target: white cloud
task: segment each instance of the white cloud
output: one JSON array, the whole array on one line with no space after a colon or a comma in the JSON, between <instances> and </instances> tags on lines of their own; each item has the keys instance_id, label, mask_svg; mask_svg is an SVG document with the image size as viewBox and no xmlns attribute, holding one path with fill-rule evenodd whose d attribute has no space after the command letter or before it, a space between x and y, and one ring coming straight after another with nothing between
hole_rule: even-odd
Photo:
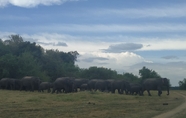
<instances>
[{"instance_id":1,"label":"white cloud","mask_svg":"<svg viewBox=\"0 0 186 118\"><path fill-rule=\"evenodd\" d=\"M78 59L78 60L77 64L81 67L83 68L87 68L91 66L95 66L102 67L102 66L107 68L111 68L117 70L123 69L126 66L130 66L134 64L142 62L146 62L145 59L140 56L136 54L131 52L115 53L106 53L98 52L94 51L96 52L82 54ZM90 59L92 58L95 59L90 61L92 62L87 61L83 61L86 59ZM98 58L100 58L102 59L98 59L100 60L96 59Z\"/></svg>"},{"instance_id":2,"label":"white cloud","mask_svg":"<svg viewBox=\"0 0 186 118\"><path fill-rule=\"evenodd\" d=\"M4 7L10 4L16 6L29 8L31 7L35 7L39 5L47 5L45 6L54 5L58 5L62 4L66 2L77 1L81 1L79 0L0 0L0 7Z\"/></svg>"},{"instance_id":3,"label":"white cloud","mask_svg":"<svg viewBox=\"0 0 186 118\"><path fill-rule=\"evenodd\" d=\"M142 49L138 49L142 51L143 50L186 50L186 40L184 39L175 39L177 38L173 39L168 39L154 38L156 39L151 39L147 40L147 39L142 43L147 46L143 46L143 47Z\"/></svg>"},{"instance_id":4,"label":"white cloud","mask_svg":"<svg viewBox=\"0 0 186 118\"><path fill-rule=\"evenodd\" d=\"M96 15L108 15L106 16L110 15L115 16L122 17L122 16L126 18L159 18L166 17L173 18L186 17L186 13L185 10L186 12L185 4L178 4L176 5L170 5L168 8L167 6L155 7L147 8L149 7L143 8L133 8L117 9L103 9L93 10L92 12Z\"/></svg>"},{"instance_id":5,"label":"white cloud","mask_svg":"<svg viewBox=\"0 0 186 118\"><path fill-rule=\"evenodd\" d=\"M42 31L46 31L46 32L50 31L57 32L67 32L84 33L99 33L97 34L104 33L133 33L137 32L144 33L158 32L160 33L165 32L163 33L172 32L174 33L179 32L186 32L186 24L182 24L180 23L176 24L166 23L146 23L142 24L107 24L103 24L87 25L69 24L56 24L41 26L37 26L21 27L19 28L27 30L31 30L38 31L36 30Z\"/></svg>"},{"instance_id":6,"label":"white cloud","mask_svg":"<svg viewBox=\"0 0 186 118\"><path fill-rule=\"evenodd\" d=\"M147 50L151 51L152 50L186 50L186 43L185 36L181 37L179 37L169 36L172 38L164 38L158 37L160 38L148 37L150 38L144 37L129 37L120 35L102 36L95 36L77 35L79 36L73 35L64 34L52 33L39 33L30 35L26 34L20 34L24 39L33 42L40 42L47 43L56 44L59 42L67 43L68 47L64 47L48 45L44 45L40 44L45 48L49 49L53 48L54 49L58 48L59 50L68 51L77 50L77 51L82 53L100 51L101 53L101 50L108 49L110 45L114 45L135 43L139 43L143 45L143 47L142 48L137 50L138 51L142 51ZM12 34L17 34L13 32L0 32L0 38L4 39L3 40L7 39L8 36Z\"/></svg>"}]
</instances>

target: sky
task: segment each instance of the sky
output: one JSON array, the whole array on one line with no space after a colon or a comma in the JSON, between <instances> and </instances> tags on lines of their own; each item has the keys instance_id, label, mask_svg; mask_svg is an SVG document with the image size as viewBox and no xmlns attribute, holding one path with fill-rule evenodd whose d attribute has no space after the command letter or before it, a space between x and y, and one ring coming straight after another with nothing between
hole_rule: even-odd
<instances>
[{"instance_id":1,"label":"sky","mask_svg":"<svg viewBox=\"0 0 186 118\"><path fill-rule=\"evenodd\" d=\"M172 86L178 86L178 82L186 78L186 0L139 0L113 0L0 0L0 38L4 40L8 39L8 36L14 34L18 34L23 37L24 41L36 42L39 45L46 49L53 49L65 52L76 51L80 54L75 64L81 68L87 68L94 66L108 68L115 70L120 74L128 72L133 74L139 76L139 70L145 66L146 68L154 70L160 75L169 79Z\"/></svg>"}]
</instances>

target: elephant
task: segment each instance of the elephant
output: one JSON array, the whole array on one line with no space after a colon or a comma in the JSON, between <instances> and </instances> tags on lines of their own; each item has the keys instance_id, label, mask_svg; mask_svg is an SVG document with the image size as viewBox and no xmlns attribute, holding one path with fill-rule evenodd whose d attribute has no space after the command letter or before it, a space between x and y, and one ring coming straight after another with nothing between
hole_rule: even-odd
<instances>
[{"instance_id":1,"label":"elephant","mask_svg":"<svg viewBox=\"0 0 186 118\"><path fill-rule=\"evenodd\" d=\"M151 96L150 90L158 90L158 96L161 96L162 92L162 87L165 86L166 86L167 91L167 95L169 95L169 80L166 78L150 78L146 79L143 83L142 88L143 86L142 96L143 94L143 93L146 89L147 91L149 96Z\"/></svg>"},{"instance_id":2,"label":"elephant","mask_svg":"<svg viewBox=\"0 0 186 118\"><path fill-rule=\"evenodd\" d=\"M106 91L109 92L111 87L111 82L108 80L97 80L97 82L95 84L95 91L98 90L102 92Z\"/></svg>"},{"instance_id":3,"label":"elephant","mask_svg":"<svg viewBox=\"0 0 186 118\"><path fill-rule=\"evenodd\" d=\"M86 79L74 79L72 88L73 92L77 92L78 91L78 87L79 89L82 84L85 84L89 81Z\"/></svg>"},{"instance_id":4,"label":"elephant","mask_svg":"<svg viewBox=\"0 0 186 118\"><path fill-rule=\"evenodd\" d=\"M82 84L80 87L80 91L84 91L88 89L88 84Z\"/></svg>"},{"instance_id":5,"label":"elephant","mask_svg":"<svg viewBox=\"0 0 186 118\"><path fill-rule=\"evenodd\" d=\"M12 78L2 78L0 81L0 88L4 89L13 90L18 90L20 87L20 80Z\"/></svg>"},{"instance_id":6,"label":"elephant","mask_svg":"<svg viewBox=\"0 0 186 118\"><path fill-rule=\"evenodd\" d=\"M0 88L3 89L10 89L10 78L2 78L0 81Z\"/></svg>"},{"instance_id":7,"label":"elephant","mask_svg":"<svg viewBox=\"0 0 186 118\"><path fill-rule=\"evenodd\" d=\"M115 93L115 89L116 91L117 89L119 94L123 94L123 91L125 91L125 94L128 94L128 90L130 86L129 87L129 82L128 82L124 80L114 80L111 84L111 92L114 93Z\"/></svg>"},{"instance_id":8,"label":"elephant","mask_svg":"<svg viewBox=\"0 0 186 118\"><path fill-rule=\"evenodd\" d=\"M40 91L44 92L44 90L47 90L48 93L51 92L51 88L53 87L53 84L49 82L41 82L39 86L39 92L42 92Z\"/></svg>"},{"instance_id":9,"label":"elephant","mask_svg":"<svg viewBox=\"0 0 186 118\"><path fill-rule=\"evenodd\" d=\"M137 83L130 83L130 87L129 91L131 95L134 95L134 92L136 96L137 94L142 95L142 85L141 85Z\"/></svg>"},{"instance_id":10,"label":"elephant","mask_svg":"<svg viewBox=\"0 0 186 118\"><path fill-rule=\"evenodd\" d=\"M20 80L21 82L21 84L20 91L24 89L27 91L28 90L32 91L37 90L39 90L39 86L41 82L40 78L38 77L30 76L26 76L24 77Z\"/></svg>"},{"instance_id":11,"label":"elephant","mask_svg":"<svg viewBox=\"0 0 186 118\"><path fill-rule=\"evenodd\" d=\"M99 79L91 79L93 80L89 80L87 84L88 86L88 90L92 91L95 90L95 85L98 80Z\"/></svg>"},{"instance_id":12,"label":"elephant","mask_svg":"<svg viewBox=\"0 0 186 118\"><path fill-rule=\"evenodd\" d=\"M62 89L65 93L73 92L72 91L73 82L75 78L71 77L59 77L61 78L57 78L53 83L53 88L52 93L56 93L55 92L57 89L57 93L61 92Z\"/></svg>"}]
</instances>

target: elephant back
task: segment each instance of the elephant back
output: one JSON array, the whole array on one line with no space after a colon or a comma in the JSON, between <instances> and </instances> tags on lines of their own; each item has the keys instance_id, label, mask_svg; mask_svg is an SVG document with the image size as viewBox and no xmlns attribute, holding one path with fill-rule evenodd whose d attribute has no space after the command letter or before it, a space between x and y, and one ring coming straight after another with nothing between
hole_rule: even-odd
<instances>
[{"instance_id":1,"label":"elephant back","mask_svg":"<svg viewBox=\"0 0 186 118\"><path fill-rule=\"evenodd\" d=\"M24 86L24 88L32 90L30 89L34 90L32 89L37 90L39 89L39 84L40 86L41 81L39 77L31 76L26 76L24 77L20 80L21 84L21 90Z\"/></svg>"},{"instance_id":2,"label":"elephant back","mask_svg":"<svg viewBox=\"0 0 186 118\"><path fill-rule=\"evenodd\" d=\"M72 92L72 88L73 82L75 78L71 77L59 77L61 78L57 78L53 83L53 92L52 93L56 92L54 91L56 90L61 91L63 89L66 93L71 92Z\"/></svg>"}]
</instances>

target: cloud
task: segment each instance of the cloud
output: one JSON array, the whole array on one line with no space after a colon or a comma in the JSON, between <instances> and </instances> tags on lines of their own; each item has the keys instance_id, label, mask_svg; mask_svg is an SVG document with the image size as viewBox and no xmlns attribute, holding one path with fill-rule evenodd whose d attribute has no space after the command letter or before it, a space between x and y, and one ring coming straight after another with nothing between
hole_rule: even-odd
<instances>
[{"instance_id":1,"label":"cloud","mask_svg":"<svg viewBox=\"0 0 186 118\"><path fill-rule=\"evenodd\" d=\"M48 46L46 45L54 45L54 43L41 42L36 42L39 44Z\"/></svg>"},{"instance_id":2,"label":"cloud","mask_svg":"<svg viewBox=\"0 0 186 118\"><path fill-rule=\"evenodd\" d=\"M50 31L54 32L75 33L95 33L99 34L104 33L134 33L138 32L143 33L150 33L155 32L160 33L164 32L165 33L174 32L172 33L185 32L186 30L186 24L178 23L147 23L139 24L135 23L137 24L90 24L86 25L72 24L59 24L45 25L29 26L19 27L22 29L30 31L37 31L50 32ZM47 28L50 27L50 29Z\"/></svg>"},{"instance_id":3,"label":"cloud","mask_svg":"<svg viewBox=\"0 0 186 118\"><path fill-rule=\"evenodd\" d=\"M38 6L39 5L43 5L47 6L54 5L58 5L62 4L66 2L79 1L81 0L0 0L0 7L5 7L10 4L16 6L29 8Z\"/></svg>"},{"instance_id":4,"label":"cloud","mask_svg":"<svg viewBox=\"0 0 186 118\"><path fill-rule=\"evenodd\" d=\"M164 59L180 59L176 56L163 56L165 57L161 57Z\"/></svg>"},{"instance_id":5,"label":"cloud","mask_svg":"<svg viewBox=\"0 0 186 118\"><path fill-rule=\"evenodd\" d=\"M60 46L67 47L68 45L66 43L62 42L56 42L58 43L51 42L47 43L49 42L36 42L36 43L47 46L51 45L52 46Z\"/></svg>"},{"instance_id":6,"label":"cloud","mask_svg":"<svg viewBox=\"0 0 186 118\"><path fill-rule=\"evenodd\" d=\"M100 57L88 57L90 58L86 58L78 61L91 62L92 62L96 60L103 61L110 60L108 58ZM106 64L105 62L104 64Z\"/></svg>"},{"instance_id":7,"label":"cloud","mask_svg":"<svg viewBox=\"0 0 186 118\"><path fill-rule=\"evenodd\" d=\"M121 43L123 44L118 44L110 45L108 49L103 49L104 52L112 52L117 53L129 51L133 51L139 49L140 49L144 46L142 44L130 43Z\"/></svg>"},{"instance_id":8,"label":"cloud","mask_svg":"<svg viewBox=\"0 0 186 118\"><path fill-rule=\"evenodd\" d=\"M96 15L102 16L104 15L108 16L110 15L118 17L124 16L126 18L167 18L165 17L171 18L175 18L186 17L186 13L185 2L184 4L180 4L167 6L149 7L143 8L132 8L116 9L102 9L92 10L92 14L93 13Z\"/></svg>"},{"instance_id":9,"label":"cloud","mask_svg":"<svg viewBox=\"0 0 186 118\"><path fill-rule=\"evenodd\" d=\"M146 62L146 60L142 57L141 56L131 52L114 53L110 53L96 52L97 51L90 53L85 53L80 55L82 56L78 57L78 61L76 63L79 67L84 68L89 68L91 66L96 66L100 67L100 66L102 67L103 66L107 68L111 68L115 70L121 69L122 71L124 66L130 66L134 64L142 62ZM103 64L104 62L104 65L99 65L102 64Z\"/></svg>"},{"instance_id":10,"label":"cloud","mask_svg":"<svg viewBox=\"0 0 186 118\"><path fill-rule=\"evenodd\" d=\"M67 47L67 44L63 42L59 42L56 44L53 45L56 46L62 46Z\"/></svg>"},{"instance_id":11,"label":"cloud","mask_svg":"<svg viewBox=\"0 0 186 118\"><path fill-rule=\"evenodd\" d=\"M140 37L120 35L106 35L102 36L76 35L63 34L55 33L38 33L34 34L29 34L31 35L25 34L20 34L26 41L37 42L43 46L43 48L50 49L54 49L58 48L60 50L66 51L70 51L75 50L82 53L89 52L100 51L103 49L109 49L108 47L112 45L121 44L125 44L125 43L129 44L132 42L139 42L144 46L141 48L139 48L135 51L139 51L166 50L186 50L186 44L185 35L177 36L171 35L170 33L170 37L164 37L166 38L160 37ZM0 32L0 38L4 40L8 39L8 36L12 34L17 34L13 32ZM53 44L57 44L59 42L68 43L68 48L61 46L53 46ZM43 44L41 43L39 42L43 42ZM122 49L117 49L120 50Z\"/></svg>"}]
</instances>

